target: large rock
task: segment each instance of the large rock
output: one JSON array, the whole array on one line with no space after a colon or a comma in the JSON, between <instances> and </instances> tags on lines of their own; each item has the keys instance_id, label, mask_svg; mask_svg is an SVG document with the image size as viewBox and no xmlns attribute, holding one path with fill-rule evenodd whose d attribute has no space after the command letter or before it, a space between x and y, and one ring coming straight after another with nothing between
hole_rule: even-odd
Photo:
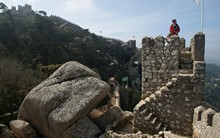
<instances>
[{"instance_id":1,"label":"large rock","mask_svg":"<svg viewBox=\"0 0 220 138\"><path fill-rule=\"evenodd\" d=\"M72 127L75 122L80 119L84 117L106 96L110 89L109 85L100 79L99 75L85 66L77 62L70 61L63 65L57 70L48 78L43 82L30 91L30 92L25 98L19 109L18 119L24 120L30 123L42 137L51 137L55 138L59 137L64 134L67 129Z\"/></svg>"},{"instance_id":2,"label":"large rock","mask_svg":"<svg viewBox=\"0 0 220 138\"><path fill-rule=\"evenodd\" d=\"M71 127L66 130L65 131L60 137L63 138L98 138L101 133L100 129L91 121L87 118L89 117L85 117L81 119L80 119L74 123Z\"/></svg>"}]
</instances>

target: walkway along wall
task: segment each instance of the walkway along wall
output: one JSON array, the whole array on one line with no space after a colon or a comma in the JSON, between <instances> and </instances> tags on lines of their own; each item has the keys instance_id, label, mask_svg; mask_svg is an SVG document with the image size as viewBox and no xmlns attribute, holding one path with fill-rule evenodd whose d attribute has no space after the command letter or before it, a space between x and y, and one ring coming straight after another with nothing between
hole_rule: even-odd
<instances>
[{"instance_id":1,"label":"walkway along wall","mask_svg":"<svg viewBox=\"0 0 220 138\"><path fill-rule=\"evenodd\" d=\"M146 133L155 134L162 130L170 130L176 133L186 135L192 135L192 128L193 116L194 108L200 105L202 101L203 97L205 74L204 49L205 47L205 35L202 33L197 33L192 39L190 48L185 48L184 43L185 39L181 39L177 36L171 37L171 43L165 47L165 39L162 37L158 37L155 39L147 37L143 38L142 43L142 51L141 55L142 65L142 100L138 103L134 109L134 125L135 131L139 131Z\"/></svg>"}]
</instances>

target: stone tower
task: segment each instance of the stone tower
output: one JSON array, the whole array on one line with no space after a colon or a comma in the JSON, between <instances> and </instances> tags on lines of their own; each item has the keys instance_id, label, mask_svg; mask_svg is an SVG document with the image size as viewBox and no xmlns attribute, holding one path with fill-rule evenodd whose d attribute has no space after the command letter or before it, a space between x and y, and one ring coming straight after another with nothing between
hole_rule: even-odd
<instances>
[{"instance_id":1,"label":"stone tower","mask_svg":"<svg viewBox=\"0 0 220 138\"><path fill-rule=\"evenodd\" d=\"M203 99L205 72L204 52L205 46L205 35L202 33L198 33L192 38L191 43L189 48L185 48L185 40L181 39L177 36L172 36L170 44L165 46L165 38L159 36L155 39L147 37L142 39L141 61L142 67L142 100L138 103L134 109L134 125L135 131L141 131L142 133L146 133L155 134L162 130L170 130L178 134L187 135L191 135L193 131L192 127L194 108L200 105Z\"/></svg>"}]
</instances>

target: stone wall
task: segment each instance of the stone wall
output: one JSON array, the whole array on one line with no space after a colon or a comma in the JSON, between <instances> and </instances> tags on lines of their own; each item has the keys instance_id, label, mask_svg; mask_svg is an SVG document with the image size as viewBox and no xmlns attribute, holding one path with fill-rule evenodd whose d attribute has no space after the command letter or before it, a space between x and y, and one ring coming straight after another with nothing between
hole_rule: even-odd
<instances>
[{"instance_id":1,"label":"stone wall","mask_svg":"<svg viewBox=\"0 0 220 138\"><path fill-rule=\"evenodd\" d=\"M83 28L76 24L71 22L72 21L69 21L61 17L54 15L49 16L51 19L61 24L66 24L72 28L73 30L73 27L75 31L82 32L83 30Z\"/></svg>"},{"instance_id":2,"label":"stone wall","mask_svg":"<svg viewBox=\"0 0 220 138\"><path fill-rule=\"evenodd\" d=\"M177 36L171 38L173 39L171 44L167 46L165 46L165 39L161 36L159 36L155 39L147 37L146 37L142 39L141 62L142 60L142 90L143 98L144 98L155 92L159 88L164 85L171 79L173 74L174 75L178 73L177 72L179 64L179 37Z\"/></svg>"},{"instance_id":3,"label":"stone wall","mask_svg":"<svg viewBox=\"0 0 220 138\"><path fill-rule=\"evenodd\" d=\"M170 131L162 131L158 134L153 135L145 134L144 134L141 132L140 131L136 133L118 133L111 130L108 130L106 133L106 135L102 137L113 138L189 138L187 137L180 136L175 134Z\"/></svg>"},{"instance_id":4,"label":"stone wall","mask_svg":"<svg viewBox=\"0 0 220 138\"><path fill-rule=\"evenodd\" d=\"M136 40L130 40L125 43L129 46L127 47L136 48Z\"/></svg>"},{"instance_id":5,"label":"stone wall","mask_svg":"<svg viewBox=\"0 0 220 138\"><path fill-rule=\"evenodd\" d=\"M18 14L23 15L21 16L25 16L33 14L34 12L32 9L31 5L27 4L23 5L25 6L18 5L18 9L16 9L16 6L12 6L11 8L11 12L13 15Z\"/></svg>"},{"instance_id":6,"label":"stone wall","mask_svg":"<svg viewBox=\"0 0 220 138\"><path fill-rule=\"evenodd\" d=\"M18 5L18 10L16 10L16 7L12 7L12 14L20 14L24 16L29 15L33 13L31 5L27 4L23 5L25 6Z\"/></svg>"},{"instance_id":7,"label":"stone wall","mask_svg":"<svg viewBox=\"0 0 220 138\"><path fill-rule=\"evenodd\" d=\"M194 112L193 123L194 134L194 138L219 138L220 134L220 113L210 108L206 108L202 106L198 106L200 107L195 108Z\"/></svg>"},{"instance_id":8,"label":"stone wall","mask_svg":"<svg viewBox=\"0 0 220 138\"><path fill-rule=\"evenodd\" d=\"M107 131L107 132L105 137L110 138L147 138L150 136L146 134L142 134L141 132L126 134L122 134L115 132L111 130Z\"/></svg>"},{"instance_id":9,"label":"stone wall","mask_svg":"<svg viewBox=\"0 0 220 138\"><path fill-rule=\"evenodd\" d=\"M134 109L134 127L136 132L140 131L144 133L156 134L160 131L169 130L179 134L186 135L192 135L192 128L193 116L194 108L200 105L202 101L203 97L205 74L205 69L204 54L204 45L205 39L204 34L198 32L191 41L191 48L184 48L184 39L180 40L179 37L175 36L171 38L171 43L165 47L163 37L157 37L156 39L145 37L142 42L143 44L141 59L142 59L142 99L137 105Z\"/></svg>"}]
</instances>

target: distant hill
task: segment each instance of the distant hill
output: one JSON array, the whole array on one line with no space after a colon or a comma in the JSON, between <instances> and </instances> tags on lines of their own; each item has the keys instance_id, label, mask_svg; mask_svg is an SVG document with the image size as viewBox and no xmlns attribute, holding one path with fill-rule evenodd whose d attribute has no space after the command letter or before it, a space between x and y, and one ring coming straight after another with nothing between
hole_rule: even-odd
<instances>
[{"instance_id":1,"label":"distant hill","mask_svg":"<svg viewBox=\"0 0 220 138\"><path fill-rule=\"evenodd\" d=\"M206 77L205 94L205 101L206 101L219 109L220 109L220 66L219 66L215 64L207 64L206 67Z\"/></svg>"},{"instance_id":2,"label":"distant hill","mask_svg":"<svg viewBox=\"0 0 220 138\"><path fill-rule=\"evenodd\" d=\"M215 64L219 66L220 66L220 60L217 60L207 59L205 60L207 64Z\"/></svg>"},{"instance_id":3,"label":"distant hill","mask_svg":"<svg viewBox=\"0 0 220 138\"><path fill-rule=\"evenodd\" d=\"M17 59L24 64L29 65L33 69L39 69L45 71L45 68L50 67L53 65L59 65L71 60L77 61L97 71L101 76L106 81L110 75L111 76L121 72L127 72L127 68L129 60L137 51L136 47L133 47L128 45L119 39L107 38L89 32L89 29L84 29L78 25L66 20L61 17L55 16L47 16L46 12L42 11L37 12L33 12L30 5L25 5L24 7L20 6L20 9L7 9L7 8L0 13L0 31L5 33L0 33L0 57L12 57ZM45 72L49 74L56 69L50 69L52 70Z\"/></svg>"}]
</instances>

